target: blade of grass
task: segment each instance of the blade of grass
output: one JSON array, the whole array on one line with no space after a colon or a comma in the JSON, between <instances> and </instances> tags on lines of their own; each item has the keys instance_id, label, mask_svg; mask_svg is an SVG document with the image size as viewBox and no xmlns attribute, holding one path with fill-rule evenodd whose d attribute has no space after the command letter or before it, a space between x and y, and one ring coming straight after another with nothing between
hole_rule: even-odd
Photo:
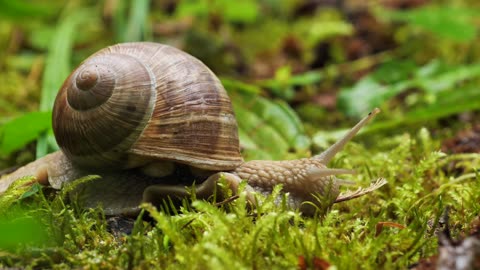
<instances>
[{"instance_id":1,"label":"blade of grass","mask_svg":"<svg viewBox=\"0 0 480 270\"><path fill-rule=\"evenodd\" d=\"M122 42L137 41L143 40L145 36L147 25L146 23L149 12L150 0L139 0L135 1L132 1L130 7L130 12L128 20L125 29L125 33L120 33L122 37L121 40Z\"/></svg>"},{"instance_id":2,"label":"blade of grass","mask_svg":"<svg viewBox=\"0 0 480 270\"><path fill-rule=\"evenodd\" d=\"M40 111L51 111L58 90L61 86L62 82L66 79L71 69L70 63L76 28L81 25L82 21L86 21L89 17L87 10L77 10L69 16L65 16L57 28L49 47L44 74L43 73L42 86L42 92L40 104ZM54 149L59 148L55 145L49 145L53 140L48 138L49 135L45 135L40 137L37 144L37 158L44 156L49 152L49 148Z\"/></svg>"},{"instance_id":3,"label":"blade of grass","mask_svg":"<svg viewBox=\"0 0 480 270\"><path fill-rule=\"evenodd\" d=\"M126 18L127 2L124 0L120 0L115 2L113 17L113 28L115 35L115 41L118 42L122 42L123 38L123 32L125 28L126 30L126 26L127 16Z\"/></svg>"}]
</instances>

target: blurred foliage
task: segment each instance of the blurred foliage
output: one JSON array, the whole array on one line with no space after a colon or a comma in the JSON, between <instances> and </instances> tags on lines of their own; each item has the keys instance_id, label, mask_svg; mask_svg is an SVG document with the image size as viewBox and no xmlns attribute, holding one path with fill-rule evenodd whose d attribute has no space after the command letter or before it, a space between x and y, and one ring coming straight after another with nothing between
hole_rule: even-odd
<instances>
[{"instance_id":1,"label":"blurred foliage","mask_svg":"<svg viewBox=\"0 0 480 270\"><path fill-rule=\"evenodd\" d=\"M453 7L446 5L441 6L429 6L407 11L400 11L386 12L384 15L394 21L401 21L406 22L412 26L417 27L430 32L442 38L446 38L458 42L471 42L475 39L478 26L476 25L474 20L480 10L477 8L457 7Z\"/></svg>"},{"instance_id":2,"label":"blurred foliage","mask_svg":"<svg viewBox=\"0 0 480 270\"><path fill-rule=\"evenodd\" d=\"M243 150L244 157L248 160L259 159L271 159L275 160L288 158L292 159L306 154L310 146L310 142L298 117L287 104L281 101L270 101L264 98L254 96L250 94L232 94L233 105L238 119L243 119L238 121L240 139ZM292 154L289 158L286 153Z\"/></svg>"},{"instance_id":3,"label":"blurred foliage","mask_svg":"<svg viewBox=\"0 0 480 270\"><path fill-rule=\"evenodd\" d=\"M353 116L365 114L373 107L381 106L393 98L413 88L424 92L424 96L414 95L409 96L410 100L406 100L406 105L413 107L438 106L439 98L445 98L454 97L459 90L455 88L462 84L462 87L474 86L478 84L480 73L480 64L456 66L448 66L444 65L438 61L434 60L426 65L419 67L408 61L394 62L389 62L381 66L375 71L364 77L350 88L343 89L339 94L339 105L348 115ZM462 101L466 104L476 100L467 94L469 93L464 93L465 97ZM360 98L363 102L361 103L357 102ZM453 113L459 113L465 110L461 110Z\"/></svg>"},{"instance_id":4,"label":"blurred foliage","mask_svg":"<svg viewBox=\"0 0 480 270\"><path fill-rule=\"evenodd\" d=\"M446 165L447 158L437 152L444 140L453 138L457 130L470 130L480 121L480 71L479 22L480 6L476 0L393 0L371 1L249 0L239 1L217 0L139 0L67 1L53 0L46 3L26 0L12 1L0 0L0 168L7 168L34 158L33 149L38 157L57 149L51 130L51 109L57 91L68 74L84 59L99 49L114 43L145 40L165 43L186 51L203 61L220 77L232 100L237 118L243 154L246 159L288 159L310 156L324 148L373 108L380 107L383 113L362 131L365 136L360 139L374 150L354 144L347 149L349 155L335 159L335 166L361 167L358 179L365 180L381 175L389 180L392 186L381 195L384 208L372 210L372 220L367 219L370 210L361 210L362 220L354 214L359 208L355 201L341 207L346 216L334 211L321 220L328 227L316 226L316 221L301 220L293 213L274 208L271 216L265 211L265 223L278 222L278 228L291 225L288 218L294 218L299 239L305 239L305 245L295 241L295 256L282 250L283 260L273 256L283 247L265 239L278 239L279 235L270 235L259 227L252 229L251 241L262 238L266 247L250 247L252 251L261 250L270 261L263 264L248 254L247 248L238 248L241 258L254 260L251 266L235 261L222 261L230 267L295 266L300 253L312 261L317 253L342 268L358 268L357 264L331 254L355 254L371 265L378 263L386 268L399 263L404 266L435 251L431 233L425 238L427 219L436 219L447 202L461 208L455 217L465 224L478 214L478 190L472 184L462 191L463 178L479 180L473 173L479 164L470 160ZM142 260L136 249L144 244L162 246L158 254L171 255L172 250L188 249L194 240L188 238L174 239L187 220L196 219L190 225L209 231L198 223L227 226L231 220L217 213L216 209L200 203L195 204L195 213L187 212L186 217L161 220L163 214L148 209L159 223L158 228L147 232L162 238L162 243L149 242L136 233L125 241L126 247L118 244L92 216L100 213L93 210L84 215L58 201L53 209L37 189L23 201L39 201L42 211L52 211L51 221L61 216L64 227L53 229L58 243L64 244L62 252L49 250L50 258L67 257L68 262L62 261L59 267L84 266L74 260L95 261L95 251L83 245L108 252L111 247L119 254L127 249L131 257L120 259L125 267ZM364 240L376 221L391 219L408 225L406 230L381 235L370 243L354 242L350 237ZM220 261L201 261L211 267L223 264L213 253L232 255L222 247L221 239L213 235L214 247L207 241L193 251L196 255L206 252ZM29 218L22 220L15 216L9 224L0 221L0 226L18 226L26 229L37 226ZM345 238L353 245L369 246L363 249L340 247ZM17 261L7 254L0 250L0 263ZM89 228L97 228L106 241L103 245ZM51 267L55 260L42 258L38 261ZM177 253L176 262L193 263ZM344 230L334 231L330 226L344 224ZM315 237L301 235L302 226ZM199 215L202 211L210 215L205 221ZM75 257L78 247L82 247L81 258ZM325 241L331 252L317 241ZM113 258L102 258L115 266ZM360 252L379 253L370 257ZM380 252L386 245L389 252ZM252 220L242 219L247 225ZM441 161L447 167L439 168Z\"/></svg>"},{"instance_id":5,"label":"blurred foliage","mask_svg":"<svg viewBox=\"0 0 480 270\"><path fill-rule=\"evenodd\" d=\"M26 144L35 139L41 134L45 132L50 128L51 114L50 112L30 112L32 113L25 114L19 117L15 118L0 126L0 157L4 157L24 147Z\"/></svg>"},{"instance_id":6,"label":"blurred foliage","mask_svg":"<svg viewBox=\"0 0 480 270\"><path fill-rule=\"evenodd\" d=\"M175 10L175 16L180 18L193 16L197 18L205 18L213 13L222 17L220 18L229 23L254 23L258 17L260 5L256 2L252 0L238 1L234 2L226 0L208 1L210 0L188 0L179 2Z\"/></svg>"}]
</instances>

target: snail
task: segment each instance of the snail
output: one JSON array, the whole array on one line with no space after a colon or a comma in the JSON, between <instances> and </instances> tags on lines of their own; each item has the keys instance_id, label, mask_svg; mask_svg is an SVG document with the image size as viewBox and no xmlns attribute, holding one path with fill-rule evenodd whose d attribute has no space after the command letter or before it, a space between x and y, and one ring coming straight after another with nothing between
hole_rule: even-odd
<instances>
[{"instance_id":1,"label":"snail","mask_svg":"<svg viewBox=\"0 0 480 270\"><path fill-rule=\"evenodd\" d=\"M255 203L254 192L266 194L271 193L275 185L283 184L282 192L288 192L288 204L306 214L314 214L316 207L328 207L337 202L358 197L378 188L387 182L381 178L367 188L340 195L339 186L345 182L337 179L336 175L354 173L354 170L327 168L327 164L360 129L380 111L375 109L350 130L345 136L321 154L308 158L280 161L253 160L245 162L241 155L236 121L230 100L220 81L209 68L196 58L178 49L162 44L146 42L118 44L102 49L82 62L65 81L57 96L53 110L53 130L60 150L37 160L0 179L0 195L17 179L24 176L34 176L38 182L59 189L74 180L87 175L99 175L101 179L96 179L79 186L75 191L85 207L94 207L101 204L107 215L138 213L142 202L158 204L167 197L176 198L188 197L193 190L198 198L206 198L212 195L220 178L236 194L242 180L247 182L244 190L249 201Z\"/></svg>"}]
</instances>

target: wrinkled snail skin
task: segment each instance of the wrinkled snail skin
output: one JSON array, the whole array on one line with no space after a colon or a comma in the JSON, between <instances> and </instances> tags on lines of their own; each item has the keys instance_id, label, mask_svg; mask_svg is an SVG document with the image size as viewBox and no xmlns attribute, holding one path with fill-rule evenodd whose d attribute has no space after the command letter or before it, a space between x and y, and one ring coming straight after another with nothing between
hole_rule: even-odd
<instances>
[{"instance_id":1,"label":"wrinkled snail skin","mask_svg":"<svg viewBox=\"0 0 480 270\"><path fill-rule=\"evenodd\" d=\"M66 80L57 96L53 112L53 129L61 150L28 164L9 175L0 178L0 195L17 179L24 176L35 176L38 182L59 189L76 179L89 175L99 175L99 178L80 185L72 192L83 207L94 207L101 205L107 215L126 214L137 215L141 202L149 202L159 205L164 198L182 198L191 196L191 187L177 179L179 170L187 169L195 180L202 178L194 188L196 197L202 199L212 195L220 178L224 180L235 195L242 180L248 182L244 190L248 201L257 203L253 193L270 194L276 185L283 184L282 192L289 193L287 204L307 214L313 214L316 207L328 207L336 202L358 197L374 190L387 183L381 178L368 188L349 194L340 194L339 187L343 182L334 176L342 174L353 174L354 170L327 168L327 164L362 127L378 113L377 108L357 124L341 139L320 155L309 158L284 161L269 161L259 160L244 162L240 154L237 125L229 98L217 77L199 60L177 49L161 44L142 42L115 45L101 50L84 61ZM152 167L177 171L152 175Z\"/></svg>"},{"instance_id":2,"label":"wrinkled snail skin","mask_svg":"<svg viewBox=\"0 0 480 270\"><path fill-rule=\"evenodd\" d=\"M14 183L17 179L28 176L34 176L38 182L45 185L49 184L48 179L50 173L54 168L55 164L62 164L64 160L69 160L60 152L55 152L28 164L7 175L0 178L0 195L6 191L10 185ZM67 170L61 169L65 172Z\"/></svg>"}]
</instances>

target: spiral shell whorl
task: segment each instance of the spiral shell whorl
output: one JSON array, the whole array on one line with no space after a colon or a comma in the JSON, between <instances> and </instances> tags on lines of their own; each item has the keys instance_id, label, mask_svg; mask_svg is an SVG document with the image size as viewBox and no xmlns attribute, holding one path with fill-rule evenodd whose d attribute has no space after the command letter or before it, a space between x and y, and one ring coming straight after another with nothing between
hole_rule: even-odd
<instances>
[{"instance_id":1,"label":"spiral shell whorl","mask_svg":"<svg viewBox=\"0 0 480 270\"><path fill-rule=\"evenodd\" d=\"M96 66L88 66L77 72L77 77L76 75L75 83L79 90L88 91L95 87L99 80L99 71L98 71Z\"/></svg>"},{"instance_id":2,"label":"spiral shell whorl","mask_svg":"<svg viewBox=\"0 0 480 270\"><path fill-rule=\"evenodd\" d=\"M81 166L90 167L126 166L127 151L136 140L141 133L152 113L156 95L155 89L156 85L155 79L148 67L135 57L116 53L107 53L103 50L84 61L65 82L60 91L55 102L53 127L58 144L69 158Z\"/></svg>"},{"instance_id":3,"label":"spiral shell whorl","mask_svg":"<svg viewBox=\"0 0 480 270\"><path fill-rule=\"evenodd\" d=\"M224 171L234 169L243 162L240 152L237 125L230 100L219 79L201 61L186 53L167 45L145 42L118 44L101 50L83 62L65 82L56 99L53 115L54 131L58 144L68 157L77 164L87 167L131 167L155 160L169 160L208 170Z\"/></svg>"},{"instance_id":4,"label":"spiral shell whorl","mask_svg":"<svg viewBox=\"0 0 480 270\"><path fill-rule=\"evenodd\" d=\"M88 110L99 106L108 100L111 96L115 88L116 82L115 76L117 76L116 72L111 70L106 64L96 64L94 60L89 63L86 63L76 70L73 76L70 87L67 91L67 99L69 104L76 110ZM103 60L111 60L104 56Z\"/></svg>"}]
</instances>

